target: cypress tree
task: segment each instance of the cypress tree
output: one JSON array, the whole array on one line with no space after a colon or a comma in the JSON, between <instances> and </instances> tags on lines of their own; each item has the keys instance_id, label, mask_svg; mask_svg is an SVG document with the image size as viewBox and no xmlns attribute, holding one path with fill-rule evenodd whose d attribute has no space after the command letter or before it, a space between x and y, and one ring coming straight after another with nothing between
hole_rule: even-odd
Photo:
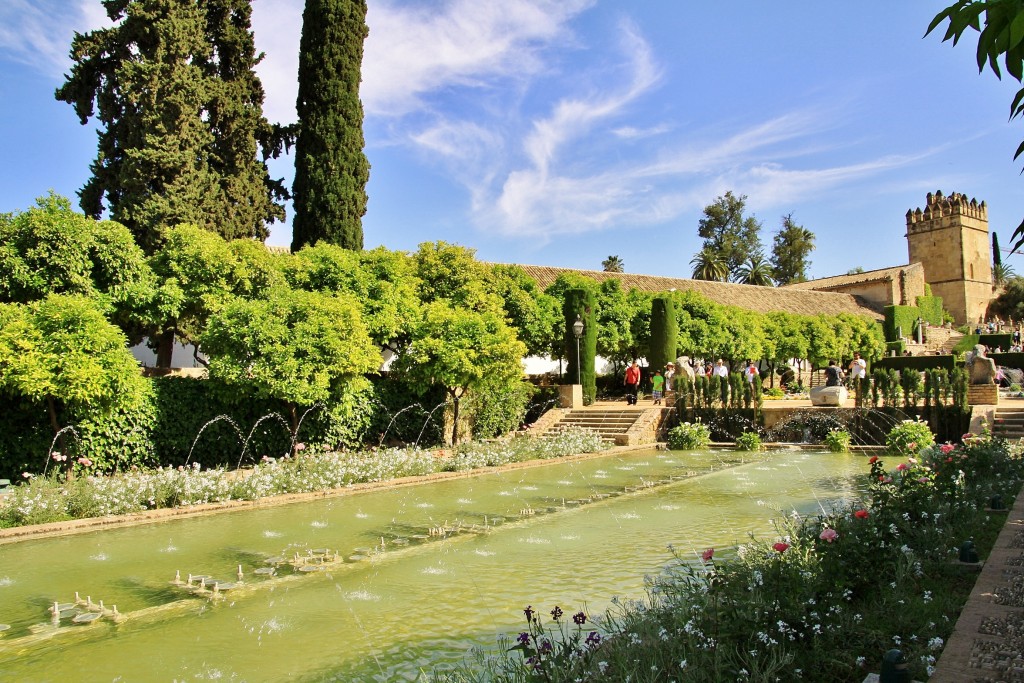
<instances>
[{"instance_id":1,"label":"cypress tree","mask_svg":"<svg viewBox=\"0 0 1024 683\"><path fill-rule=\"evenodd\" d=\"M670 295L661 294L655 296L652 300L652 306L650 326L650 338L648 360L652 372L664 369L668 362L675 362L678 332L678 325L675 315L673 302Z\"/></svg>"},{"instance_id":2,"label":"cypress tree","mask_svg":"<svg viewBox=\"0 0 1024 683\"><path fill-rule=\"evenodd\" d=\"M564 346L564 355L568 359L567 370L567 377L571 383L575 383L578 374L580 378L585 404L592 404L596 397L596 377L595 364L597 339L596 296L593 290L578 288L565 290L563 309L565 323ZM583 334L579 341L579 372L577 373L577 339L574 333L573 326L578 317L584 324Z\"/></svg>"},{"instance_id":3,"label":"cypress tree","mask_svg":"<svg viewBox=\"0 0 1024 683\"><path fill-rule=\"evenodd\" d=\"M263 91L253 69L257 62L250 30L250 0L122 0L104 3L113 26L74 36L71 53L74 64L64 84L54 93L57 99L71 104L83 125L95 116L100 124L97 156L91 167L92 175L79 193L81 209L88 215L99 219L107 205L111 218L127 226L147 253L158 249L162 228L181 223L193 223L228 238L243 237L266 238L268 221L283 219L279 183L270 182L265 165L257 157L257 139L264 145L264 156L275 153L275 130L262 116Z\"/></svg>"},{"instance_id":4,"label":"cypress tree","mask_svg":"<svg viewBox=\"0 0 1024 683\"><path fill-rule=\"evenodd\" d=\"M365 20L367 7L365 0L306 0L300 44L297 108L299 131L296 147L296 169L293 187L294 210L292 250L323 240L350 249L362 249L363 239L361 220L366 211L367 197L365 188L369 175L369 165L364 153L363 114L359 91L363 44L368 32Z\"/></svg>"}]
</instances>

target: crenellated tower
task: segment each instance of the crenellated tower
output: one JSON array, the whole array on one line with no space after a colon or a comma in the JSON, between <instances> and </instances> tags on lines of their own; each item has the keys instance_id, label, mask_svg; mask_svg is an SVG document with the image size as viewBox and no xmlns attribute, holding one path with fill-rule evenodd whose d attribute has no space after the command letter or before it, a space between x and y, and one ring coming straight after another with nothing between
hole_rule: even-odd
<instances>
[{"instance_id":1,"label":"crenellated tower","mask_svg":"<svg viewBox=\"0 0 1024 683\"><path fill-rule=\"evenodd\" d=\"M944 308L952 314L958 324L973 324L982 319L992 298L991 257L986 204L956 192L947 197L939 191L927 194L926 207L909 210L906 215L909 260L911 264L919 262L923 265L925 281L930 285L933 294L942 297Z\"/></svg>"}]
</instances>

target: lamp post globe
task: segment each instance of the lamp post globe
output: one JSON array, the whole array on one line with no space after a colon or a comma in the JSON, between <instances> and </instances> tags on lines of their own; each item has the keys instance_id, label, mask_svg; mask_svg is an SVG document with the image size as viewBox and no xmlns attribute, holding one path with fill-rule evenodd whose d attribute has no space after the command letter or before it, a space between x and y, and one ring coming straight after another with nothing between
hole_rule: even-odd
<instances>
[{"instance_id":1,"label":"lamp post globe","mask_svg":"<svg viewBox=\"0 0 1024 683\"><path fill-rule=\"evenodd\" d=\"M577 318L572 327L577 343L577 384L581 384L580 344L580 339L584 330L584 323L579 315Z\"/></svg>"}]
</instances>

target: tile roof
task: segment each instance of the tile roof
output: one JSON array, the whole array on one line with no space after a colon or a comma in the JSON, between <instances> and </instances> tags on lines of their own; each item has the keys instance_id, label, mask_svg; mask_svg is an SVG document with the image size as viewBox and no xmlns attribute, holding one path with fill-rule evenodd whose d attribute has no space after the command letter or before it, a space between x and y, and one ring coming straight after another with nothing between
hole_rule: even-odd
<instances>
[{"instance_id":1,"label":"tile roof","mask_svg":"<svg viewBox=\"0 0 1024 683\"><path fill-rule=\"evenodd\" d=\"M795 283L782 286L786 289L815 290L821 291L837 287L883 281L890 281L898 279L900 273L906 271L922 270L923 279L923 266L919 263L906 265L886 268L862 272L817 279L799 283Z\"/></svg>"},{"instance_id":2,"label":"tile roof","mask_svg":"<svg viewBox=\"0 0 1024 683\"><path fill-rule=\"evenodd\" d=\"M699 292L714 302L760 312L782 311L807 315L848 313L865 316L875 320L883 320L883 315L880 307L864 298L846 293L814 291L789 287L781 288L645 275L626 273L615 273L544 266L518 265L545 290L561 273L573 273L591 278L599 282L610 279L617 279L625 290L632 288L649 292L663 292L671 290Z\"/></svg>"}]
</instances>

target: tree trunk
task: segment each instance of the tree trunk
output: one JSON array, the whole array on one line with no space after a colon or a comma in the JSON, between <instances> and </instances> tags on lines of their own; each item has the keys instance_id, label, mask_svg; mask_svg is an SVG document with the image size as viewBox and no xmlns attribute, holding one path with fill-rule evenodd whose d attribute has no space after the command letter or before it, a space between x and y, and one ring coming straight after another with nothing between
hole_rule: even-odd
<instances>
[{"instance_id":1,"label":"tree trunk","mask_svg":"<svg viewBox=\"0 0 1024 683\"><path fill-rule=\"evenodd\" d=\"M452 445L453 447L457 446L458 442L459 417L460 399L463 393L457 393L457 390L452 390L450 393L453 399L453 418L452 441Z\"/></svg>"},{"instance_id":2,"label":"tree trunk","mask_svg":"<svg viewBox=\"0 0 1024 683\"><path fill-rule=\"evenodd\" d=\"M55 437L58 437L57 442L59 451L65 458L64 462L67 475L70 480L72 470L70 457L69 459L66 446L66 436L61 433L61 428L57 416L55 402L53 396L48 395L46 399L47 403L47 408L51 424ZM52 453L47 453L47 459L52 458Z\"/></svg>"},{"instance_id":3,"label":"tree trunk","mask_svg":"<svg viewBox=\"0 0 1024 683\"><path fill-rule=\"evenodd\" d=\"M157 345L157 351L156 366L159 368L170 368L172 361L174 342L174 333L173 329L166 329L159 334Z\"/></svg>"},{"instance_id":4,"label":"tree trunk","mask_svg":"<svg viewBox=\"0 0 1024 683\"><path fill-rule=\"evenodd\" d=\"M294 456L297 452L297 433L299 426L299 421L296 403L289 403L289 408L291 420L292 453Z\"/></svg>"}]
</instances>

